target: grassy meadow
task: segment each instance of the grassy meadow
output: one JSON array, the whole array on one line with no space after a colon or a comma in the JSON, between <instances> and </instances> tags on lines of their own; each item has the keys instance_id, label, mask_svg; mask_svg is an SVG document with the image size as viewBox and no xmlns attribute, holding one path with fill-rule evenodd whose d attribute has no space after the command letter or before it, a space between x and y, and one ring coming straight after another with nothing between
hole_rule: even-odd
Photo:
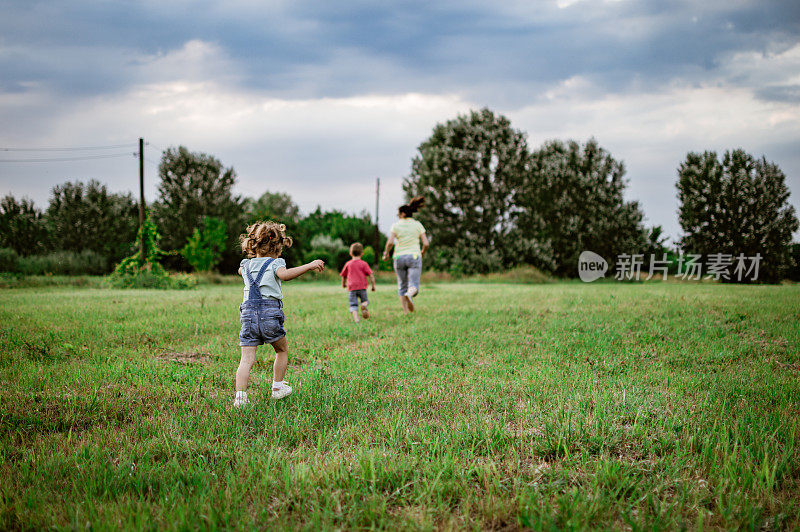
<instances>
[{"instance_id":1,"label":"grassy meadow","mask_svg":"<svg viewBox=\"0 0 800 532\"><path fill-rule=\"evenodd\" d=\"M260 347L250 389L251 407L232 409L241 285L206 285L191 291L112 290L89 287L31 287L0 290L0 529L95 528L183 529L187 528L422 529L658 529L699 528L794 529L800 524L800 286L734 286L678 283L598 284L429 283L423 286L414 316L402 317L393 285L383 284L371 295L373 318L356 326L348 316L346 292L332 282L284 283L290 364L287 378L296 392L280 402L269 400L272 352Z\"/></svg>"}]
</instances>

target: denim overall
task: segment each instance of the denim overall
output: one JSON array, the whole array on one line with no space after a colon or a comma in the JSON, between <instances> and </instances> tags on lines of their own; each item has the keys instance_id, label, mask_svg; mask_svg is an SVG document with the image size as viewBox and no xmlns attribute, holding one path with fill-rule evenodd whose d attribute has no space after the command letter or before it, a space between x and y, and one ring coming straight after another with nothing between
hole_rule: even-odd
<instances>
[{"instance_id":1,"label":"denim overall","mask_svg":"<svg viewBox=\"0 0 800 532\"><path fill-rule=\"evenodd\" d=\"M247 267L243 267L243 275L249 285L248 298L239 306L241 315L240 346L255 346L275 342L286 335L283 325L284 321L283 305L281 300L269 298L262 298L260 290L260 283L268 267L275 260L270 258L263 264L254 281Z\"/></svg>"}]
</instances>

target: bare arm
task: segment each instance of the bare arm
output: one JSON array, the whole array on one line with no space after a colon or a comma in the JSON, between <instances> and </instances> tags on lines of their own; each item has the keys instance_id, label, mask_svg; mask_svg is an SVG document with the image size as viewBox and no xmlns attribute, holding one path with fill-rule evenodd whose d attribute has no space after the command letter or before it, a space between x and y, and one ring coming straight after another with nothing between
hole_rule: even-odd
<instances>
[{"instance_id":1,"label":"bare arm","mask_svg":"<svg viewBox=\"0 0 800 532\"><path fill-rule=\"evenodd\" d=\"M393 232L391 232L386 244L385 249L383 253L383 260L388 260L389 256L389 253L391 249L394 244L396 238L396 234Z\"/></svg>"},{"instance_id":2,"label":"bare arm","mask_svg":"<svg viewBox=\"0 0 800 532\"><path fill-rule=\"evenodd\" d=\"M371 284L371 289L372 291L376 291L375 280L375 275L370 273L369 280Z\"/></svg>"},{"instance_id":3,"label":"bare arm","mask_svg":"<svg viewBox=\"0 0 800 532\"><path fill-rule=\"evenodd\" d=\"M344 277L342 277L342 287L345 288L347 287L346 278Z\"/></svg>"},{"instance_id":4,"label":"bare arm","mask_svg":"<svg viewBox=\"0 0 800 532\"><path fill-rule=\"evenodd\" d=\"M422 244L421 252L421 256L424 256L429 246L429 241L425 233L422 233L420 236Z\"/></svg>"},{"instance_id":5,"label":"bare arm","mask_svg":"<svg viewBox=\"0 0 800 532\"><path fill-rule=\"evenodd\" d=\"M324 262L318 259L309 263L293 268L288 268L282 267L277 269L276 272L277 277L283 281L288 281L296 278L310 271L322 272L324 268Z\"/></svg>"}]
</instances>

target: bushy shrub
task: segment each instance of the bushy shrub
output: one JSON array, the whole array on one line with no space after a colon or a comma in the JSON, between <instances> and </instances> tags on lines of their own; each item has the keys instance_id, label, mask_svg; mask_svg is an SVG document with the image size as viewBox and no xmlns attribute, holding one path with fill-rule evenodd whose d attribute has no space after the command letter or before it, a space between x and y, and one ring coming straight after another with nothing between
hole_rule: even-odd
<instances>
[{"instance_id":1,"label":"bushy shrub","mask_svg":"<svg viewBox=\"0 0 800 532\"><path fill-rule=\"evenodd\" d=\"M17 272L18 268L19 256L15 250L11 248L0 248L0 272Z\"/></svg>"},{"instance_id":2,"label":"bushy shrub","mask_svg":"<svg viewBox=\"0 0 800 532\"><path fill-rule=\"evenodd\" d=\"M17 273L0 273L0 288L33 288L59 286L66 286L80 288L102 288L104 282L104 278L98 276L76 275L64 276L66 275L24 275Z\"/></svg>"},{"instance_id":3,"label":"bushy shrub","mask_svg":"<svg viewBox=\"0 0 800 532\"><path fill-rule=\"evenodd\" d=\"M140 227L135 245L138 251L133 255L121 261L106 281L107 286L117 288L148 288L171 289L183 289L195 287L197 283L196 279L184 274L169 275L157 259L165 254L159 247L157 243L159 237L156 226L148 213L145 219L145 223Z\"/></svg>"},{"instance_id":4,"label":"bushy shrub","mask_svg":"<svg viewBox=\"0 0 800 532\"><path fill-rule=\"evenodd\" d=\"M61 251L40 255L34 255L19 259L16 272L26 275L102 275L109 272L109 261L105 256L90 250L85 250L78 253L69 251Z\"/></svg>"},{"instance_id":5,"label":"bushy shrub","mask_svg":"<svg viewBox=\"0 0 800 532\"><path fill-rule=\"evenodd\" d=\"M198 285L214 285L237 284L242 284L242 276L224 275L217 272L200 272L194 275Z\"/></svg>"},{"instance_id":6,"label":"bushy shrub","mask_svg":"<svg viewBox=\"0 0 800 532\"><path fill-rule=\"evenodd\" d=\"M502 265L501 258L498 252L492 249L484 248L477 251L465 246L458 245L450 248L438 249L430 262L434 265L434 268L446 270L452 275L456 277L481 273L488 273L498 271L502 269ZM423 267L426 261L423 259Z\"/></svg>"},{"instance_id":7,"label":"bushy shrub","mask_svg":"<svg viewBox=\"0 0 800 532\"><path fill-rule=\"evenodd\" d=\"M311 240L310 249L305 255L305 261L309 262L313 260L319 259L323 260L328 268L339 269L349 258L349 249L339 237L335 239L329 235L319 234Z\"/></svg>"},{"instance_id":8,"label":"bushy shrub","mask_svg":"<svg viewBox=\"0 0 800 532\"><path fill-rule=\"evenodd\" d=\"M25 275L102 275L108 273L110 268L108 258L96 252L89 250L85 250L78 253L67 251L59 251L46 254L21 257L11 248L0 248L0 271Z\"/></svg>"},{"instance_id":9,"label":"bushy shrub","mask_svg":"<svg viewBox=\"0 0 800 532\"><path fill-rule=\"evenodd\" d=\"M375 252L372 246L365 246L363 252L361 259L371 266L375 263Z\"/></svg>"},{"instance_id":10,"label":"bushy shrub","mask_svg":"<svg viewBox=\"0 0 800 532\"><path fill-rule=\"evenodd\" d=\"M181 253L196 271L206 272L210 271L218 264L221 259L227 236L225 222L218 218L206 216L203 220L203 229L195 228L193 234L188 240Z\"/></svg>"},{"instance_id":11,"label":"bushy shrub","mask_svg":"<svg viewBox=\"0 0 800 532\"><path fill-rule=\"evenodd\" d=\"M123 275L112 275L106 278L106 286L113 288L124 288L129 289L144 288L167 289L187 289L194 288L197 284L197 279L190 275L177 273L175 274L169 274L163 271L158 271L142 269L134 273Z\"/></svg>"},{"instance_id":12,"label":"bushy shrub","mask_svg":"<svg viewBox=\"0 0 800 532\"><path fill-rule=\"evenodd\" d=\"M475 279L481 282L485 281L498 282L518 283L523 284L540 284L552 282L552 278L533 266L521 265L502 272L491 273L475 277Z\"/></svg>"}]
</instances>

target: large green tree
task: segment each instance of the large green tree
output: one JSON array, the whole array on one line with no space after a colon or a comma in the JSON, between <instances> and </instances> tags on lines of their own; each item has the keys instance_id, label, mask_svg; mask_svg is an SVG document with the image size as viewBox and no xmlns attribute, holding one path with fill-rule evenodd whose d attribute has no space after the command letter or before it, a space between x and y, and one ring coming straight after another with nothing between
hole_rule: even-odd
<instances>
[{"instance_id":1,"label":"large green tree","mask_svg":"<svg viewBox=\"0 0 800 532\"><path fill-rule=\"evenodd\" d=\"M430 137L421 144L412 162L411 173L402 186L407 197L422 195L426 201L425 207L415 216L426 228L432 239L432 253L428 262L434 267L470 273L491 271L515 265L528 259L546 262L548 253L535 241L520 231L518 209L514 207L517 193L528 171L528 149L524 133L512 128L509 119L484 108L435 126Z\"/></svg>"},{"instance_id":2,"label":"large green tree","mask_svg":"<svg viewBox=\"0 0 800 532\"><path fill-rule=\"evenodd\" d=\"M287 224L293 222L297 222L300 218L300 213L299 208L294 202L289 194L271 192L267 191L261 195L258 199L247 198L244 202L244 206L249 218L255 220L272 220Z\"/></svg>"},{"instance_id":3,"label":"large green tree","mask_svg":"<svg viewBox=\"0 0 800 532\"><path fill-rule=\"evenodd\" d=\"M18 202L12 195L7 195L0 202L0 248L12 248L19 254L25 256L47 251L48 233L45 219L42 212L36 208L33 202L25 197Z\"/></svg>"},{"instance_id":4,"label":"large green tree","mask_svg":"<svg viewBox=\"0 0 800 532\"><path fill-rule=\"evenodd\" d=\"M789 279L796 282L800 282L800 243L792 243L790 247L790 253L792 261L786 276L788 280Z\"/></svg>"},{"instance_id":5,"label":"large green tree","mask_svg":"<svg viewBox=\"0 0 800 532\"><path fill-rule=\"evenodd\" d=\"M340 239L348 249L353 242L360 242L365 246L374 246L376 227L370 216L366 213L355 215L348 214L338 210L324 211L319 207L298 223L296 233L299 246L298 251L302 250L304 257L312 248L312 240L319 235L325 235L334 240ZM381 247L385 245L386 239L385 235L378 233ZM338 253L337 264L347 258L347 254Z\"/></svg>"},{"instance_id":6,"label":"large green tree","mask_svg":"<svg viewBox=\"0 0 800 532\"><path fill-rule=\"evenodd\" d=\"M785 182L785 176L778 166L765 158L757 159L740 149L725 152L721 160L713 150L702 153L689 153L678 169L679 221L684 232L680 244L684 251L706 256L719 254L752 257L760 253L759 281L776 282L781 280L793 263L790 248L792 233L798 229L798 221L794 209L788 202L790 194ZM738 279L734 264L726 271L731 281Z\"/></svg>"},{"instance_id":7,"label":"large green tree","mask_svg":"<svg viewBox=\"0 0 800 532\"><path fill-rule=\"evenodd\" d=\"M529 171L516 199L516 207L520 209L520 227L527 238L546 242L552 252L554 271L558 275L577 276L579 254L588 249L599 254L611 263L620 254L644 253L648 248L648 234L643 225L643 214L637 202L625 200L623 195L626 185L624 165L592 139L582 146L576 142L549 141L531 154Z\"/></svg>"},{"instance_id":8,"label":"large green tree","mask_svg":"<svg viewBox=\"0 0 800 532\"><path fill-rule=\"evenodd\" d=\"M94 180L85 184L81 182L69 182L53 187L46 216L51 238L51 244L54 249L79 252L87 249L98 253L108 258L112 262L120 260L130 252L138 230L138 206L129 194L119 194L109 193L106 186Z\"/></svg>"},{"instance_id":9,"label":"large green tree","mask_svg":"<svg viewBox=\"0 0 800 532\"><path fill-rule=\"evenodd\" d=\"M181 146L177 148L170 148L164 152L159 168L158 200L153 206L154 217L162 236L161 246L169 250L181 250L197 228L203 227L203 217L209 216L222 220L228 230L220 268L224 271L234 270L242 254L237 241L239 235L244 229L246 218L241 197L234 195L232 190L236 180L236 174L233 168L225 168L217 158L207 154L190 152L187 148Z\"/></svg>"},{"instance_id":10,"label":"large green tree","mask_svg":"<svg viewBox=\"0 0 800 532\"><path fill-rule=\"evenodd\" d=\"M285 224L287 229L287 234L293 238L294 242L292 247L283 249L282 256L289 265L296 264L302 261L304 254L304 245L308 243L299 229L299 223L301 219L299 208L294 202L289 194L266 191L257 199L248 198L243 201L248 224L259 221L272 220Z\"/></svg>"}]
</instances>

